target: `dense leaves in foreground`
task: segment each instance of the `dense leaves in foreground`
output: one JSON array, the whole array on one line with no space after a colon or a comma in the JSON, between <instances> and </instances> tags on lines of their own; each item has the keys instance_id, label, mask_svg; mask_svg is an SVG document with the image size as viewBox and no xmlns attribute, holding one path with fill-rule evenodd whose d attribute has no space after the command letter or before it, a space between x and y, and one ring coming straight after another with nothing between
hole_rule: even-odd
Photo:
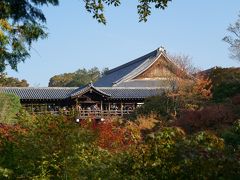
<instances>
[{"instance_id":1,"label":"dense leaves in foreground","mask_svg":"<svg viewBox=\"0 0 240 180\"><path fill-rule=\"evenodd\" d=\"M89 119L82 124L75 124L71 119L64 116L55 116L51 115L37 116L30 116L23 112L18 116L19 122L14 125L7 125L1 124L0 131L0 175L1 179L87 179L210 179L237 179L240 174L239 122L235 123L230 130L226 131L223 136L225 140L215 133L208 131L204 131L188 135L181 129L177 127L169 127L161 126L157 131L153 131L144 135L141 133L144 129L155 127L148 124L153 120L149 119L139 119L135 122L121 123L118 121L107 121L103 123L95 123Z\"/></svg>"}]
</instances>

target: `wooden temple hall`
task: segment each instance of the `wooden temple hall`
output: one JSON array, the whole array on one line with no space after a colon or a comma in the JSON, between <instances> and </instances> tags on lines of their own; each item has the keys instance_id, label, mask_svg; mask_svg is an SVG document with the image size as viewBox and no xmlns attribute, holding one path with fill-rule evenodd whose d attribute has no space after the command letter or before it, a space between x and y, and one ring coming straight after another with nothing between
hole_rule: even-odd
<instances>
[{"instance_id":1,"label":"wooden temple hall","mask_svg":"<svg viewBox=\"0 0 240 180\"><path fill-rule=\"evenodd\" d=\"M78 111L80 116L84 117L92 115L106 116L109 115L123 115L132 111L139 106L143 104L145 98L162 94L165 91L176 88L176 80L187 77L181 77L175 72L181 71L179 67L171 61L167 55L165 50L161 47L143 56L108 71L102 78L95 82L82 87L48 87L44 88L38 87L26 87L22 88L16 87L1 87L0 92L7 93L12 93L20 97L22 105L30 112L39 113L48 111L55 112L60 110L67 111L74 109Z\"/></svg>"}]
</instances>

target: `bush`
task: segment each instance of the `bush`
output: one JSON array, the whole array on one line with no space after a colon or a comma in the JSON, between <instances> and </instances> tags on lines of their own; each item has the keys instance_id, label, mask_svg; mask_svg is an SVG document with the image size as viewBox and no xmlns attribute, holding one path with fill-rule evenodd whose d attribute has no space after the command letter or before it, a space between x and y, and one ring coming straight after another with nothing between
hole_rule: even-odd
<instances>
[{"instance_id":1,"label":"bush","mask_svg":"<svg viewBox=\"0 0 240 180\"><path fill-rule=\"evenodd\" d=\"M212 129L210 130L215 130L218 128L231 125L235 121L236 117L233 111L233 106L220 104L218 106L217 104L215 105L208 106L200 110L185 110L180 113L179 117L176 122L176 125L181 127L187 132L191 133L203 130Z\"/></svg>"},{"instance_id":2,"label":"bush","mask_svg":"<svg viewBox=\"0 0 240 180\"><path fill-rule=\"evenodd\" d=\"M0 161L0 167L11 170L12 174L12 179L16 179L20 178L25 179L32 179L36 178L49 179L55 178L56 179L62 179L63 177L67 177L71 179L76 179L75 172L81 170L76 164L81 164L83 160L88 162L92 160L85 156L89 153L94 153L100 152L93 142L95 138L94 134L86 129L82 129L79 125L72 122L64 116L55 116L46 114L41 116L32 117L31 122L20 124L20 126L24 127L25 133L21 131L6 131L9 136L1 136ZM15 125L9 125L9 129L15 128ZM5 137L11 137L11 141ZM83 151L87 154L79 153Z\"/></svg>"},{"instance_id":3,"label":"bush","mask_svg":"<svg viewBox=\"0 0 240 180\"><path fill-rule=\"evenodd\" d=\"M19 111L21 107L20 100L18 96L11 94L0 93L0 123L5 123L12 124L14 123L16 119L15 120L16 115Z\"/></svg>"},{"instance_id":4,"label":"bush","mask_svg":"<svg viewBox=\"0 0 240 180\"><path fill-rule=\"evenodd\" d=\"M225 99L233 96L239 93L240 91L240 68L215 68L210 72L209 76L212 81L213 88L212 89L213 95L213 99L218 102L224 101Z\"/></svg>"},{"instance_id":5,"label":"bush","mask_svg":"<svg viewBox=\"0 0 240 180\"><path fill-rule=\"evenodd\" d=\"M175 111L176 107L176 101L173 100L173 98L169 97L165 94L162 94L164 95L150 97L145 100L143 105L135 110L134 113L127 117L127 118L132 120L136 120L138 116L152 116L153 114L157 116L158 118L163 119L169 119Z\"/></svg>"},{"instance_id":6,"label":"bush","mask_svg":"<svg viewBox=\"0 0 240 180\"><path fill-rule=\"evenodd\" d=\"M240 120L237 120L234 124L232 128L229 129L224 132L223 132L222 136L224 139L226 143L227 144L232 146L236 148L239 147L240 149Z\"/></svg>"},{"instance_id":7,"label":"bush","mask_svg":"<svg viewBox=\"0 0 240 180\"><path fill-rule=\"evenodd\" d=\"M145 143L141 144L135 149L121 157L122 159L117 166L119 173L130 179L237 179L240 174L240 165L238 157L239 152L236 152L229 154L226 150L223 139L210 132L200 132L192 136L187 136L180 128L164 128L159 132L155 133L148 138Z\"/></svg>"}]
</instances>

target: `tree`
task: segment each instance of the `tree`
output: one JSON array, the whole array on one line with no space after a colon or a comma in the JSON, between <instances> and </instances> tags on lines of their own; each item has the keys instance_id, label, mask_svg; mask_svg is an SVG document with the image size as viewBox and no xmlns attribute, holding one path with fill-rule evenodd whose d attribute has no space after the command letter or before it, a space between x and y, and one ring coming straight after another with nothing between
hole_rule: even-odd
<instances>
[{"instance_id":1,"label":"tree","mask_svg":"<svg viewBox=\"0 0 240 180\"><path fill-rule=\"evenodd\" d=\"M20 80L16 78L12 77L7 77L7 74L3 73L0 73L0 87L28 87L29 85L27 81L23 79L24 80Z\"/></svg>"},{"instance_id":2,"label":"tree","mask_svg":"<svg viewBox=\"0 0 240 180\"><path fill-rule=\"evenodd\" d=\"M229 49L231 53L231 58L236 59L240 61L240 15L239 13L237 21L233 24L230 24L227 30L229 31L231 35L227 36L226 35L223 39L223 41L227 42L230 46Z\"/></svg>"},{"instance_id":3,"label":"tree","mask_svg":"<svg viewBox=\"0 0 240 180\"><path fill-rule=\"evenodd\" d=\"M11 0L13 1L6 0L2 0L0 3L0 64L0 72L4 71L8 64L12 69L17 70L17 64L23 61L30 56L29 51L31 47L32 42L42 38L46 38L47 34L44 26L46 19L44 15L39 7L43 5L49 5L47 4L57 5L59 0Z\"/></svg>"},{"instance_id":4,"label":"tree","mask_svg":"<svg viewBox=\"0 0 240 180\"><path fill-rule=\"evenodd\" d=\"M199 69L194 66L192 62L192 58L188 55L181 54L179 55L169 55L170 58L172 62L173 62L182 70L184 71L180 72L175 72L179 75L183 74L184 73L188 73L186 74L192 75L197 74L195 73L199 72ZM182 74L179 74L180 73Z\"/></svg>"},{"instance_id":5,"label":"tree","mask_svg":"<svg viewBox=\"0 0 240 180\"><path fill-rule=\"evenodd\" d=\"M218 102L224 101L225 100L238 94L239 94L240 90L240 68L224 68L216 67L209 72L209 78L211 79L213 87L212 90L213 95L213 99Z\"/></svg>"},{"instance_id":6,"label":"tree","mask_svg":"<svg viewBox=\"0 0 240 180\"><path fill-rule=\"evenodd\" d=\"M105 68L101 71L96 67L94 67L88 70L84 68L82 69L80 69L72 73L66 73L58 75L56 75L51 78L50 79L49 83L49 87L77 87L85 85L91 82L95 82L96 81L105 73L107 68Z\"/></svg>"},{"instance_id":7,"label":"tree","mask_svg":"<svg viewBox=\"0 0 240 180\"><path fill-rule=\"evenodd\" d=\"M0 72L3 72L8 64L12 69L17 70L17 66L19 62L23 62L26 58L30 57L29 51L33 42L47 37L46 27L45 26L46 22L46 18L41 9L44 5L46 6L51 5L55 6L59 4L59 0L1 0L0 3L0 68ZM95 19L100 23L106 24L106 19L104 15L104 10L106 6L120 6L122 0L84 0L85 8L93 17ZM139 0L139 3L137 7L139 16L139 21L147 21L147 17L151 14L151 7L153 4L155 8L162 9L166 8L170 0Z\"/></svg>"}]
</instances>

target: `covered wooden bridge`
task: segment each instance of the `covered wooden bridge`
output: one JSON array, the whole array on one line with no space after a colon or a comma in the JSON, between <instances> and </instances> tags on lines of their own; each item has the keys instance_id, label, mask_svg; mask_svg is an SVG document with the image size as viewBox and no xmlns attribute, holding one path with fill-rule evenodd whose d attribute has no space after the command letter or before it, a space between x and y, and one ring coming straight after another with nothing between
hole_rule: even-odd
<instances>
[{"instance_id":1,"label":"covered wooden bridge","mask_svg":"<svg viewBox=\"0 0 240 180\"><path fill-rule=\"evenodd\" d=\"M1 87L0 92L7 93L13 93L20 97L21 102L24 108L28 111L34 113L52 112L53 113L60 111L67 113L73 110L77 111L79 118L85 118L91 116L96 116L100 117L116 115L122 115L130 113L144 102L145 98L162 94L164 91L168 91L176 88L178 79L191 79L192 77L183 72L179 67L168 58L163 48L158 48L158 49L147 54L141 57L108 71L100 80L93 84L91 83L82 87L50 87L42 88L26 87L22 88L16 87Z\"/></svg>"}]
</instances>

